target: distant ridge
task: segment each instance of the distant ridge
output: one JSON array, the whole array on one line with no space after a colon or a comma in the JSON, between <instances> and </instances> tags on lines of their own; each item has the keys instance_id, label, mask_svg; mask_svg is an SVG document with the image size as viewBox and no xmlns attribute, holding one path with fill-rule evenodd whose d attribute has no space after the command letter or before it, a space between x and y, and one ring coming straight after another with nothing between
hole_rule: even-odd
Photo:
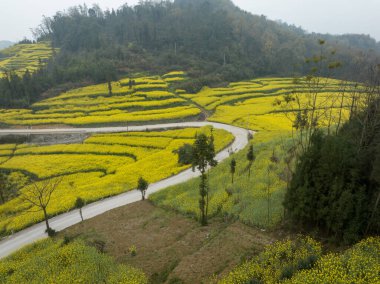
<instances>
[{"instance_id":1,"label":"distant ridge","mask_svg":"<svg viewBox=\"0 0 380 284\"><path fill-rule=\"evenodd\" d=\"M0 50L4 49L8 47L9 47L14 44L13 42L5 40L0 40Z\"/></svg>"}]
</instances>

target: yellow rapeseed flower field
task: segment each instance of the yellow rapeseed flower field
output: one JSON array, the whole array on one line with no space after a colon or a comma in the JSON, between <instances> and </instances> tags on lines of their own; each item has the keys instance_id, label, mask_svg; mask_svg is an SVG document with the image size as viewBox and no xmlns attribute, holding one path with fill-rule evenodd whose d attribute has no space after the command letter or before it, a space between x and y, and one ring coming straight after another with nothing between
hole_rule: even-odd
<instances>
[{"instance_id":1,"label":"yellow rapeseed flower field","mask_svg":"<svg viewBox=\"0 0 380 284\"><path fill-rule=\"evenodd\" d=\"M269 246L259 255L237 267L218 283L225 284L256 283L273 284L277 283L296 284L353 283L380 283L380 237L372 237L362 241L346 251L340 254L332 254L322 255L321 250L321 245L310 238L303 238L292 241L288 240L279 242Z\"/></svg>"},{"instance_id":2,"label":"yellow rapeseed flower field","mask_svg":"<svg viewBox=\"0 0 380 284\"><path fill-rule=\"evenodd\" d=\"M152 183L176 174L188 167L178 164L176 150L186 143L192 144L196 133L203 132L210 134L211 127L204 127L200 129L194 128L148 132L135 132L94 135L88 138L81 144L56 145L42 146L24 144L20 145L11 144L1 145L0 150L0 168L18 173L28 177L34 177L40 179L46 179L64 176L63 181L54 195L48 210L50 216L70 210L74 207L76 198L80 197L89 202L120 193L135 188L140 175ZM42 220L42 212L34 212L30 213L31 209L18 198L14 198L4 204L0 205L0 231L6 234L15 231ZM220 150L228 145L233 139L232 134L217 128L214 132L216 149Z\"/></svg>"},{"instance_id":3,"label":"yellow rapeseed flower field","mask_svg":"<svg viewBox=\"0 0 380 284\"><path fill-rule=\"evenodd\" d=\"M75 283L107 283L114 284L118 283L135 284L147 284L148 280L145 274L140 270L124 265L118 264L112 259L104 254L100 253L93 247L87 246L83 241L77 240L66 243L61 240L55 240L47 239L28 246L11 255L4 260L0 261L0 283L9 284L17 283L21 284L26 283L32 283L47 284L54 283L58 284Z\"/></svg>"},{"instance_id":4,"label":"yellow rapeseed flower field","mask_svg":"<svg viewBox=\"0 0 380 284\"><path fill-rule=\"evenodd\" d=\"M112 124L124 124L128 123L133 124L145 122L156 122L196 118L202 111L187 100L169 91L169 83L160 77L150 77L124 78L117 82L111 82L112 90L110 94L108 84L99 84L72 90L61 94L58 96L40 101L32 105L30 109L0 110L0 124L9 126L14 125L33 126L37 125L62 124L77 126L89 125ZM168 80L174 82L176 77L167 77ZM134 81L131 86L129 81Z\"/></svg>"}]
</instances>

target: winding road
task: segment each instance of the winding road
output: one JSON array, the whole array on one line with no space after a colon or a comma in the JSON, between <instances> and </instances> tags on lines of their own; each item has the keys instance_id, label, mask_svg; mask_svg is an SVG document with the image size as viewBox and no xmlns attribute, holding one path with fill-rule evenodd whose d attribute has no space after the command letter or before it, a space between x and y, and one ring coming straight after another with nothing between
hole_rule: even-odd
<instances>
[{"instance_id":1,"label":"winding road","mask_svg":"<svg viewBox=\"0 0 380 284\"><path fill-rule=\"evenodd\" d=\"M67 128L45 129L0 129L0 136L5 135L49 134L102 133L124 132L129 131L139 131L180 128L195 127L201 127L209 125L219 129L223 129L233 134L235 138L234 142L228 147L217 154L216 158L219 162L225 159L229 156L229 150L231 149L235 152L244 148L248 143L248 139L247 130L237 127L229 125L211 122L184 122L180 123L173 123L152 125L121 127L83 128ZM0 241L0 259L7 256L26 245L47 237L45 223L41 222L5 238ZM82 209L84 219L92 218L113 209L141 200L141 193L135 189L124 193L89 204ZM160 190L186 181L192 178L199 176L198 172L193 172L190 168L176 175L150 185L147 191L147 196ZM69 212L55 216L49 220L51 227L57 232L81 222L77 209Z\"/></svg>"}]
</instances>

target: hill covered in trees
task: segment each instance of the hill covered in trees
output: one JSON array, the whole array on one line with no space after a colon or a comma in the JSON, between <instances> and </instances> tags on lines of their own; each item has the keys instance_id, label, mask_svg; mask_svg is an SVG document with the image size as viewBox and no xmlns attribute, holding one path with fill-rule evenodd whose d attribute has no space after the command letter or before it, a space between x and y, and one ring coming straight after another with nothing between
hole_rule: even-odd
<instances>
[{"instance_id":1,"label":"hill covered in trees","mask_svg":"<svg viewBox=\"0 0 380 284\"><path fill-rule=\"evenodd\" d=\"M43 19L42 24L33 31L37 41L51 41L53 46L61 50L44 69L34 75L31 83L28 77L24 82L10 77L0 82L0 95L7 94L7 99L2 100L2 106L24 106L28 104L20 98L20 88L31 99L30 103L36 101L41 93L51 88L69 82L87 82L96 83L114 80L121 74L146 71L158 74L174 70L187 70L191 78L198 79L182 86L189 91L196 91L205 85L213 85L261 76L289 76L306 74L309 70L305 63L305 58L309 58L321 52L318 40L323 39L327 41L324 47L324 56L331 57L331 61L340 62L341 66L334 75L339 78L361 81L365 79L367 66L380 60L380 44L370 37L362 35L350 35L336 36L316 34L309 34L300 28L269 20L264 16L257 16L239 9L229 0L177 0L173 1L141 1L138 5L131 7L126 4L117 10L103 10L95 5L90 8L86 6L71 7L65 12L59 12L52 17ZM12 97L18 97L15 103ZM327 68L325 75L330 72ZM17 95L14 90L19 90Z\"/></svg>"},{"instance_id":2,"label":"hill covered in trees","mask_svg":"<svg viewBox=\"0 0 380 284\"><path fill-rule=\"evenodd\" d=\"M380 55L380 44L368 36L356 35L335 36L318 34L308 34L302 29L269 20L264 16L257 16L239 9L229 0L176 0L174 1L143 1L133 7L125 5L116 11L102 11L97 5L89 9L85 6L73 7L65 13L57 13L53 18L46 18L36 32L40 39L50 39L56 47L62 47L64 51L73 53L86 51L103 50L113 58L128 66L130 59L125 56L126 51L137 47L146 51L152 56L150 64L166 67L177 66L190 68L207 73L228 74L228 80L270 75L290 75L295 72L303 73L304 58L319 53L318 39L327 39L329 51L337 50L336 59L344 64L339 76L360 79L353 69L373 56Z\"/></svg>"}]
</instances>

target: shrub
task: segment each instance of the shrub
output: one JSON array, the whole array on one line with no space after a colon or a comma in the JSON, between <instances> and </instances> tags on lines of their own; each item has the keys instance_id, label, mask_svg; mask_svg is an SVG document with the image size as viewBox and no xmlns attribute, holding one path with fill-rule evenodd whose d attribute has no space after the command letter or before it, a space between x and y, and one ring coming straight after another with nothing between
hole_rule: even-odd
<instances>
[{"instance_id":1,"label":"shrub","mask_svg":"<svg viewBox=\"0 0 380 284\"><path fill-rule=\"evenodd\" d=\"M133 245L129 247L128 250L131 256L133 257L137 255L137 249L135 245Z\"/></svg>"},{"instance_id":2,"label":"shrub","mask_svg":"<svg viewBox=\"0 0 380 284\"><path fill-rule=\"evenodd\" d=\"M193 159L193 149L192 145L188 144L185 144L185 145L178 149L178 163L184 165L188 165L192 163Z\"/></svg>"}]
</instances>

